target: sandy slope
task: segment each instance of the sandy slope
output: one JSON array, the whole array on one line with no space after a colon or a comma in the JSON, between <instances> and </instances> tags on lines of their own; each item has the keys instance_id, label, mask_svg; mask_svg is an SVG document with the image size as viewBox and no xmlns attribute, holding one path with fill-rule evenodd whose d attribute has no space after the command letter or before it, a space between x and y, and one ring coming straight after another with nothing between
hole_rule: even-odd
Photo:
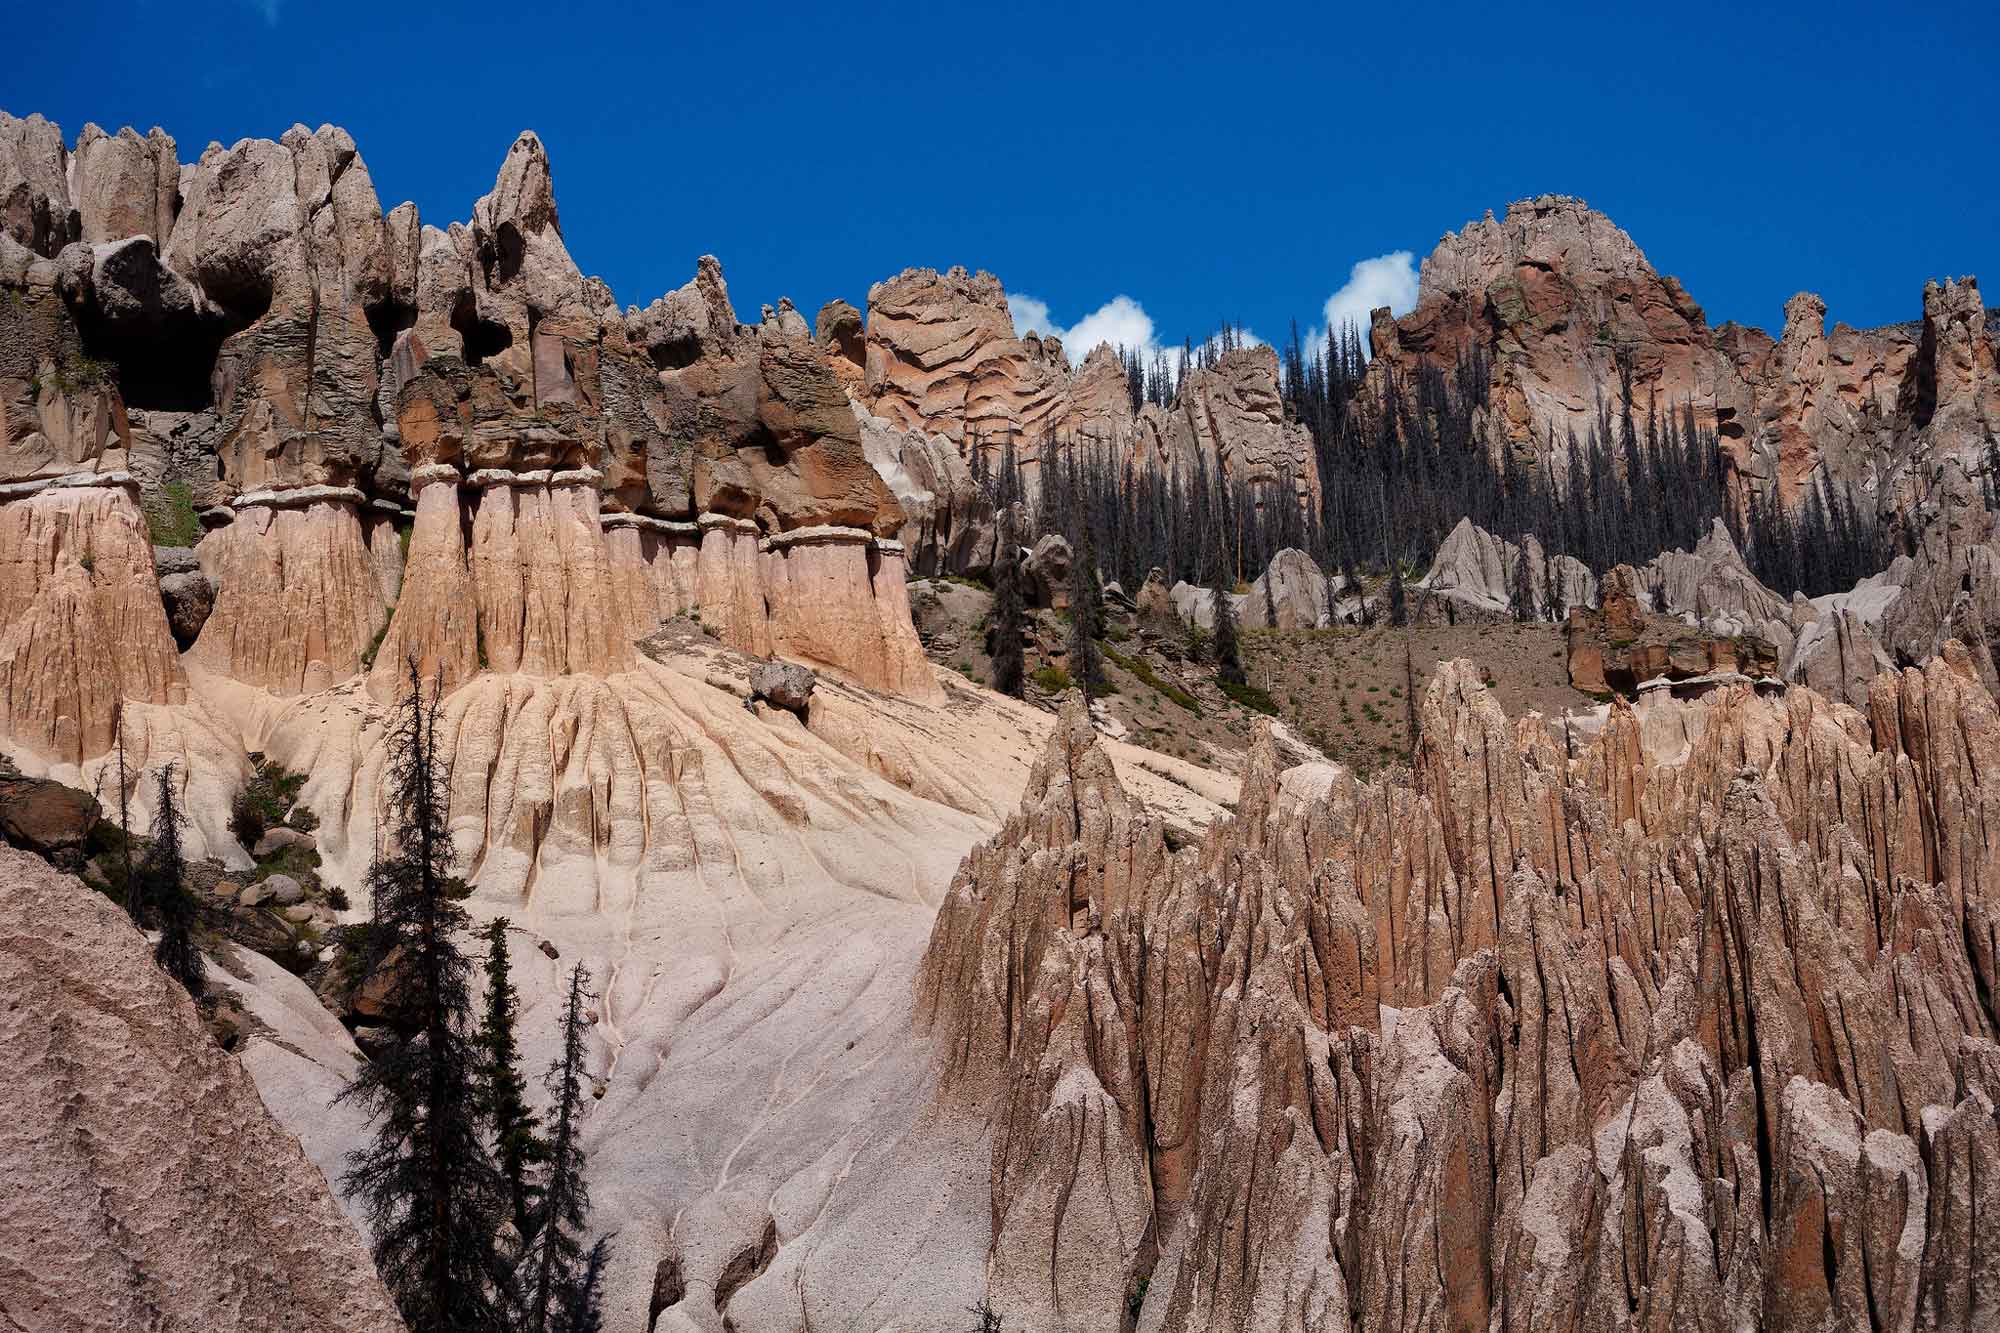
<instances>
[{"instance_id":1,"label":"sandy slope","mask_svg":"<svg viewBox=\"0 0 2000 1333\"><path fill-rule=\"evenodd\" d=\"M815 697L810 731L788 714L746 709L739 695L742 658L693 650L607 678L482 676L446 698L444 730L453 740L453 832L475 885L473 915L513 921L526 1065L537 1072L552 1058L557 993L568 967L583 961L601 989L591 1063L600 1091L587 1131L598 1226L617 1232L609 1328L644 1330L657 1299L673 1303L657 1327L720 1329L725 1310L736 1328L955 1329L983 1288L989 1222L988 1144L926 1118L933 1061L910 1027L912 984L940 900L961 857L1013 807L1053 717L941 675L944 704L913 703L828 679ZM319 816L325 876L355 891L375 840L381 706L353 685L285 701L194 671L202 705L241 731L243 744L310 776L303 797ZM346 1059L339 1037L298 1007L290 978L257 976L239 983L282 1039L251 1042L245 1059L269 1105L331 1174L356 1126L324 1108ZM1113 746L1122 779L1170 822L1197 829L1234 797L1234 782L1147 752Z\"/></svg>"}]
</instances>

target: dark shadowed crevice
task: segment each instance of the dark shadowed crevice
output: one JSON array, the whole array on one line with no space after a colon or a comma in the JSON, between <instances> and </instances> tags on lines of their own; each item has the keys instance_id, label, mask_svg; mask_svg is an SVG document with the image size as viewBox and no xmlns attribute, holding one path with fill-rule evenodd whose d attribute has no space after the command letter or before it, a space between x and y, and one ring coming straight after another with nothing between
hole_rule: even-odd
<instances>
[{"instance_id":1,"label":"dark shadowed crevice","mask_svg":"<svg viewBox=\"0 0 2000 1333\"><path fill-rule=\"evenodd\" d=\"M453 309L450 324L462 339L462 358L468 366L476 366L511 346L512 333L505 325L482 319L478 314L474 297L468 292L460 296Z\"/></svg>"}]
</instances>

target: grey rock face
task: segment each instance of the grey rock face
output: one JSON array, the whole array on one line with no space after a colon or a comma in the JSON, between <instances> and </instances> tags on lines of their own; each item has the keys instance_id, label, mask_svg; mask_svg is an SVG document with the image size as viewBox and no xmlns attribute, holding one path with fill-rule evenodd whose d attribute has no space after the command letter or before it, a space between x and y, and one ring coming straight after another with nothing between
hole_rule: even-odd
<instances>
[{"instance_id":1,"label":"grey rock face","mask_svg":"<svg viewBox=\"0 0 2000 1333\"><path fill-rule=\"evenodd\" d=\"M751 677L752 696L804 718L817 682L816 673L803 665L780 661L758 663L752 668Z\"/></svg>"}]
</instances>

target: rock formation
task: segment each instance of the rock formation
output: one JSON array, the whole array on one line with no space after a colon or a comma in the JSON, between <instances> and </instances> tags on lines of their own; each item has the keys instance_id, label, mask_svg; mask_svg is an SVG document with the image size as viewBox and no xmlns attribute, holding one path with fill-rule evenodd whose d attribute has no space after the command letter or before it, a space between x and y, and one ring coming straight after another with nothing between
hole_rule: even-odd
<instances>
[{"instance_id":1,"label":"rock formation","mask_svg":"<svg viewBox=\"0 0 2000 1333\"><path fill-rule=\"evenodd\" d=\"M602 283L581 274L564 245L547 153L532 133L519 137L469 223L428 228L407 204L384 216L353 140L334 127L210 148L183 166L170 137L86 128L73 151L47 121L0 118L5 229L0 244L0 558L12 572L0 602L0 745L38 763L83 766L108 748L121 701L179 707L190 697L178 647L206 679L284 696L310 695L372 671L377 692L392 689L409 655L454 687L484 672L605 676L633 663L632 641L674 615L697 613L741 651L792 655L881 689L935 694L901 591L903 514L868 456L844 386L788 302L760 326L739 325L712 258L681 291L621 316ZM198 570L154 567L140 507L168 506L175 486L202 512ZM953 533L965 560L981 541L970 513Z\"/></svg>"},{"instance_id":2,"label":"rock formation","mask_svg":"<svg viewBox=\"0 0 2000 1333\"><path fill-rule=\"evenodd\" d=\"M1701 426L1714 428L1738 501L1777 495L1792 506L1822 482L1874 505L1887 517L1902 516L1925 497L1932 465L1949 458L1975 471L2000 419L2000 381L1984 307L1973 278L1927 284L1921 325L1862 331L1840 324L1827 332L1825 303L1806 292L1787 302L1781 338L1731 324L1713 327L1676 278L1659 276L1627 234L1578 199L1543 195L1445 236L1422 265L1417 309L1398 319L1378 310L1369 335L1374 353L1366 393L1379 394L1385 376L1406 377L1422 366L1452 367L1472 348L1486 356L1495 435L1531 466L1563 465L1562 443L1571 432L1586 439L1602 403L1620 402L1627 373L1637 414L1691 410Z\"/></svg>"},{"instance_id":3,"label":"rock formation","mask_svg":"<svg viewBox=\"0 0 2000 1333\"><path fill-rule=\"evenodd\" d=\"M1031 333L1017 339L999 280L959 268L942 274L930 269L911 269L870 289L861 403L895 428L944 437L968 464L976 448L987 467L997 467L1010 446L1030 486L1048 444L1108 450L1113 458L1172 471L1201 464L1252 486L1262 503L1273 487L1288 486L1301 505L1316 506L1320 490L1317 457L1309 431L1284 413L1276 352L1264 345L1236 348L1189 372L1169 410L1150 404L1135 412L1121 361L1108 344L1090 349L1074 373L1059 340Z\"/></svg>"},{"instance_id":4,"label":"rock formation","mask_svg":"<svg viewBox=\"0 0 2000 1333\"><path fill-rule=\"evenodd\" d=\"M1705 688L1724 681L1774 683L1780 669L1781 647L1755 635L1718 633L1657 613L1640 600L1640 578L1630 567L1620 565L1606 575L1601 606L1571 608L1566 624L1569 683L1582 692L1602 695L1614 691L1626 693L1667 683L1679 688Z\"/></svg>"},{"instance_id":5,"label":"rock formation","mask_svg":"<svg viewBox=\"0 0 2000 1333\"><path fill-rule=\"evenodd\" d=\"M1467 519L1461 519L1438 550L1426 575L1415 586L1450 604L1453 617L1463 614L1473 619L1513 617L1517 612L1517 584L1525 580L1527 618L1538 619L1564 616L1571 607L1590 607L1598 601L1598 582L1583 563L1568 555L1548 557L1535 534L1523 534L1519 544L1488 533Z\"/></svg>"},{"instance_id":6,"label":"rock formation","mask_svg":"<svg viewBox=\"0 0 2000 1333\"><path fill-rule=\"evenodd\" d=\"M1275 613L1275 628L1326 628L1331 623L1328 580L1306 552L1292 547L1276 552L1265 571L1253 582L1245 604L1253 616L1252 625L1265 625L1267 613Z\"/></svg>"},{"instance_id":7,"label":"rock formation","mask_svg":"<svg viewBox=\"0 0 2000 1333\"><path fill-rule=\"evenodd\" d=\"M112 902L23 852L0 848L0 982L9 998L0 1044L9 1073L0 1102L9 1186L0 1217L0 1315L11 1329L76 1331L148 1328L255 1332L279 1328L345 1333L403 1328L363 1244L293 1135L270 1116L242 1064L214 1043L191 999L154 964L148 943Z\"/></svg>"},{"instance_id":8,"label":"rock formation","mask_svg":"<svg viewBox=\"0 0 2000 1333\"><path fill-rule=\"evenodd\" d=\"M983 1126L991 1145L990 1300L1009 1322L1056 1330L1113 1327L1133 1309L1139 1329L1961 1327L1995 1282L1973 1157L1993 1135L1996 1021L1989 1005L1996 867L1983 849L1999 713L1957 648L1922 668L1875 679L1867 716L1801 689L1772 701L1736 687L1692 703L1615 704L1601 736L1569 758L1535 719L1508 724L1468 663L1443 666L1425 695L1414 787L1363 783L1323 763L1278 772L1268 736L1256 748L1236 816L1179 851L1123 788L1073 704L1003 832L967 857L941 910L918 984L918 1014L937 1046L940 1115Z\"/></svg>"}]
</instances>

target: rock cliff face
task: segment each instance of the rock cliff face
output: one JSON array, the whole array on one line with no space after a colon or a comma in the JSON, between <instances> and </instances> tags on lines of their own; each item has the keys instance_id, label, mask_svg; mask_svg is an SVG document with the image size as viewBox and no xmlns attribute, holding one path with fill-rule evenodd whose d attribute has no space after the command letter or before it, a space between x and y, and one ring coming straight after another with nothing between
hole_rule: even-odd
<instances>
[{"instance_id":1,"label":"rock cliff face","mask_svg":"<svg viewBox=\"0 0 2000 1333\"><path fill-rule=\"evenodd\" d=\"M1614 710L1600 737L1570 756L1533 719L1510 725L1465 663L1442 667L1426 695L1414 787L1361 783L1331 765L1277 771L1272 742L1259 741L1235 817L1180 850L1122 788L1077 708L1068 710L1005 830L966 859L940 911L917 991L941 1066L939 1113L987 1127L994 1225L987 1269L994 1309L1039 1329L1175 1329L1968 1328L1984 1320L1995 1281L1980 1160L1995 1136L1994 914L2000 871L1984 848L2000 714L1958 648L1923 668L1876 678L1865 715L1801 689L1773 702L1743 690Z\"/></svg>"},{"instance_id":2,"label":"rock cliff face","mask_svg":"<svg viewBox=\"0 0 2000 1333\"><path fill-rule=\"evenodd\" d=\"M390 1333L403 1327L359 1237L293 1136L273 1119L241 1063L214 1043L192 1001L153 962L148 944L113 903L26 853L0 847L0 982L9 998L0 1043L9 1073L0 1096L0 1142L9 1165L6 1204L0 1207L0 1316L11 1329L84 1332L148 1328L249 1333L277 1328L346 1333Z\"/></svg>"},{"instance_id":3,"label":"rock cliff face","mask_svg":"<svg viewBox=\"0 0 2000 1333\"><path fill-rule=\"evenodd\" d=\"M409 654L455 687L483 673L604 676L630 667L633 641L673 615L698 614L734 648L795 656L881 689L934 696L936 687L907 616L898 502L869 460L844 384L789 303L755 327L738 324L718 263L705 257L687 287L621 315L603 284L580 273L564 245L547 154L532 133L517 139L468 223L426 227L408 204L384 214L355 143L334 126L210 148L183 165L171 137L86 128L72 150L52 124L0 116L0 540L10 572L0 648L0 743L42 762L82 765L109 747L120 700L175 706L187 701L187 671L281 696L311 695L365 674L386 691ZM140 503L199 509L205 617L166 621ZM173 631L192 641L184 669Z\"/></svg>"},{"instance_id":4,"label":"rock cliff face","mask_svg":"<svg viewBox=\"0 0 2000 1333\"><path fill-rule=\"evenodd\" d=\"M1713 327L1677 279L1658 275L1628 235L1578 199L1543 195L1445 236L1422 265L1418 307L1398 320L1376 312L1370 388L1424 365L1452 366L1472 347L1488 356L1495 435L1531 464L1562 463L1563 443L1571 431L1586 438L1601 402L1618 402L1627 370L1637 410L1693 408L1697 421L1715 429L1738 498L1778 496L1795 504L1823 478L1900 516L1922 500L1933 468L1948 458L1976 472L2000 417L2000 383L1978 284L1969 278L1926 285L1920 325L1868 330L1825 326L1826 306L1807 292L1787 302L1780 339L1731 324Z\"/></svg>"},{"instance_id":5,"label":"rock cliff face","mask_svg":"<svg viewBox=\"0 0 2000 1333\"><path fill-rule=\"evenodd\" d=\"M911 269L870 289L865 362L860 398L867 411L897 427L946 438L968 464L976 447L988 465L997 465L1010 443L1031 485L1045 443L1110 449L1115 457L1168 470L1191 468L1197 459L1264 492L1283 484L1303 503L1316 503L1320 488L1316 454L1307 428L1286 418L1280 394L1277 356L1268 346L1244 347L1222 354L1213 366L1191 370L1170 408L1132 408L1123 368L1110 346L1091 348L1073 373L1060 341L1032 334L1016 339L1001 283L990 274L969 274L961 268L941 274L929 269Z\"/></svg>"}]
</instances>

